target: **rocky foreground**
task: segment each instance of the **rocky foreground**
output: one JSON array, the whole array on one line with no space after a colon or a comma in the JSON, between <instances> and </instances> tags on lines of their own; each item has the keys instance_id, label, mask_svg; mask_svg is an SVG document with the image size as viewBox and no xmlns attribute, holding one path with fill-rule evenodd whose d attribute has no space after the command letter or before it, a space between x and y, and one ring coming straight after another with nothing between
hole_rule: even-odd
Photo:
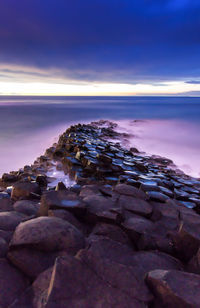
<instances>
[{"instance_id":1,"label":"rocky foreground","mask_svg":"<svg viewBox=\"0 0 200 308\"><path fill-rule=\"evenodd\" d=\"M116 124L105 121L101 121L85 125L71 126L59 139L58 143L47 150L45 154L36 160L32 166L26 166L18 171L3 175L0 184L0 307L5 308L143 308L200 308L200 181L187 176L175 168L171 160L159 157L144 155L134 148L125 151L118 143L109 142L109 139L127 138L129 136L115 132ZM55 180L46 175L53 168L64 171L77 183L68 189L61 181L55 188L50 184Z\"/></svg>"}]
</instances>

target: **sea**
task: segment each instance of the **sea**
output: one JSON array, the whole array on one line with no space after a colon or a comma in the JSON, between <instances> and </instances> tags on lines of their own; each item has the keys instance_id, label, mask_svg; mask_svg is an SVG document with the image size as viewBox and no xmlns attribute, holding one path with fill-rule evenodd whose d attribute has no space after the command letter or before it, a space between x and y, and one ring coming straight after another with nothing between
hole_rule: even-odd
<instances>
[{"instance_id":1,"label":"sea","mask_svg":"<svg viewBox=\"0 0 200 308\"><path fill-rule=\"evenodd\" d=\"M200 98L196 97L135 97L54 97L0 96L0 177L3 173L18 169L26 165L33 163L36 158L44 153L46 148L50 146L58 140L58 136L66 130L70 125L78 123L88 123L95 120L105 119L115 121L118 125L117 130L121 132L127 132L130 136L127 141L128 147L134 147L149 154L164 156L173 160L176 165L187 174L200 179Z\"/></svg>"}]
</instances>

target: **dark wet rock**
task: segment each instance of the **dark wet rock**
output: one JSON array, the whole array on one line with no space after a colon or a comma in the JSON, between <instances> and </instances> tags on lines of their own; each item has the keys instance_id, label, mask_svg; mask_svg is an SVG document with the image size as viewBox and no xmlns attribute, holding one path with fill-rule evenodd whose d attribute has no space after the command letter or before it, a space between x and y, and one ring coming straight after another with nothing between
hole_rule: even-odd
<instances>
[{"instance_id":1,"label":"dark wet rock","mask_svg":"<svg viewBox=\"0 0 200 308\"><path fill-rule=\"evenodd\" d=\"M44 193L41 199L41 204L39 212L42 216L48 215L48 210L51 209L64 209L72 212L78 215L82 215L85 211L85 206L83 202L77 197L76 193L72 192L69 190L60 190L58 191L49 191Z\"/></svg>"},{"instance_id":2,"label":"dark wet rock","mask_svg":"<svg viewBox=\"0 0 200 308\"><path fill-rule=\"evenodd\" d=\"M2 258L1 260L0 258L0 305L2 308L7 307L16 299L20 296L27 287L29 282L28 281L23 274L14 267L13 266L9 264L7 260Z\"/></svg>"},{"instance_id":3,"label":"dark wet rock","mask_svg":"<svg viewBox=\"0 0 200 308\"><path fill-rule=\"evenodd\" d=\"M179 307L184 308L196 308L200 306L200 295L199 291L200 285L200 276L193 274L179 271L171 270L172 271L155 270L148 273L146 280L149 286L152 290L155 295L160 301L161 306L167 308L175 308Z\"/></svg>"},{"instance_id":4,"label":"dark wet rock","mask_svg":"<svg viewBox=\"0 0 200 308\"><path fill-rule=\"evenodd\" d=\"M40 194L40 189L37 183L27 182L18 182L14 184L13 187L11 195L11 197L13 200L26 199L34 198L35 195L33 194Z\"/></svg>"},{"instance_id":5,"label":"dark wet rock","mask_svg":"<svg viewBox=\"0 0 200 308\"><path fill-rule=\"evenodd\" d=\"M7 243L9 243L13 235L13 231L7 231L0 229L0 237L4 239Z\"/></svg>"},{"instance_id":6,"label":"dark wet rock","mask_svg":"<svg viewBox=\"0 0 200 308\"><path fill-rule=\"evenodd\" d=\"M169 198L168 196L160 192L154 191L149 191L148 190L147 195L149 198L149 200L154 201L161 202L165 203Z\"/></svg>"},{"instance_id":7,"label":"dark wet rock","mask_svg":"<svg viewBox=\"0 0 200 308\"><path fill-rule=\"evenodd\" d=\"M30 216L32 215L36 215L38 213L39 207L38 203L30 200L18 200L20 201L16 201L13 205L14 210L17 212Z\"/></svg>"},{"instance_id":8,"label":"dark wet rock","mask_svg":"<svg viewBox=\"0 0 200 308\"><path fill-rule=\"evenodd\" d=\"M137 198L140 198L145 200L147 198L146 194L142 191L130 185L123 184L119 184L114 187L114 191L120 194L130 196Z\"/></svg>"},{"instance_id":9,"label":"dark wet rock","mask_svg":"<svg viewBox=\"0 0 200 308\"><path fill-rule=\"evenodd\" d=\"M134 213L137 214L147 217L151 215L152 211L152 207L149 203L142 199L131 197L132 196L121 195L118 202L119 207L121 207Z\"/></svg>"},{"instance_id":10,"label":"dark wet rock","mask_svg":"<svg viewBox=\"0 0 200 308\"><path fill-rule=\"evenodd\" d=\"M23 246L27 246L43 251L65 250L69 253L76 253L80 249L84 247L85 243L84 237L81 232L70 223L59 218L53 217L39 217L20 224L16 229L10 244L13 249L23 245Z\"/></svg>"},{"instance_id":11,"label":"dark wet rock","mask_svg":"<svg viewBox=\"0 0 200 308\"><path fill-rule=\"evenodd\" d=\"M11 231L15 230L15 229L26 217L26 216L20 213L13 211L11 212L0 212L0 229L6 231Z\"/></svg>"}]
</instances>

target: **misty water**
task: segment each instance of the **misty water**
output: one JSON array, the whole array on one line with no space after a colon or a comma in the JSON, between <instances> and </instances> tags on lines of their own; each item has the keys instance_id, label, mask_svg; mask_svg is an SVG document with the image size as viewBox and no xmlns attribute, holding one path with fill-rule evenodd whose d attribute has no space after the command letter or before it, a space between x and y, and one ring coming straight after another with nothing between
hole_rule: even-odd
<instances>
[{"instance_id":1,"label":"misty water","mask_svg":"<svg viewBox=\"0 0 200 308\"><path fill-rule=\"evenodd\" d=\"M173 160L178 167L188 174L196 177L200 177L200 139L199 135L200 127L200 98L190 97L0 97L0 174L13 170L17 170L27 164L31 164L38 156L44 153L45 149L53 144L64 130L71 125L79 122L83 123L87 123L93 120L106 119L117 121L119 131L128 131L132 136L128 142L130 146L136 146L140 150L151 154L155 154L165 156ZM142 120L135 123L134 120Z\"/></svg>"}]
</instances>

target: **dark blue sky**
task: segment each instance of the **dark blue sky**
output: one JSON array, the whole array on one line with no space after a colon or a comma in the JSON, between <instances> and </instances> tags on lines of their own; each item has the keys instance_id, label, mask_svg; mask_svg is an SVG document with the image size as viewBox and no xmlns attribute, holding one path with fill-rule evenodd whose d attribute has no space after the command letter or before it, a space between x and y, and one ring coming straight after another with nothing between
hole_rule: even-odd
<instances>
[{"instance_id":1,"label":"dark blue sky","mask_svg":"<svg viewBox=\"0 0 200 308\"><path fill-rule=\"evenodd\" d=\"M31 66L41 70L51 69L58 69L63 76L79 80L100 81L114 81L134 83L141 82L155 82L173 80L187 80L191 83L198 83L200 79L200 0L195 0L0 0L0 64L15 64L25 67Z\"/></svg>"}]
</instances>

